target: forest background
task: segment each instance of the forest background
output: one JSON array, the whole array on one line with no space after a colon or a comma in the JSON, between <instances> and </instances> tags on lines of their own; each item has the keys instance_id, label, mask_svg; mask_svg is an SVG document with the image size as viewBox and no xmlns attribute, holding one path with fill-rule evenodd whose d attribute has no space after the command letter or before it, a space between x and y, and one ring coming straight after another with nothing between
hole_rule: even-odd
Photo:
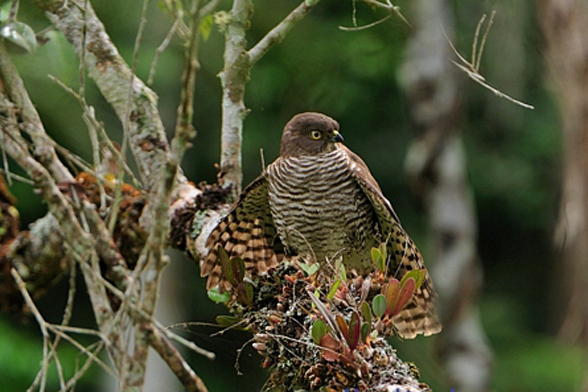
<instances>
[{"instance_id":1,"label":"forest background","mask_svg":"<svg viewBox=\"0 0 588 392\"><path fill-rule=\"evenodd\" d=\"M531 111L500 98L460 73L457 128L466 149L467 176L473 191L478 228L478 251L484 278L479 304L481 320L493 358L490 390L498 392L586 391L587 343L559 332L569 304L565 288L570 286L560 250L554 243L562 189L565 149L557 93L549 78L546 48L536 1L514 1L447 2L456 47L468 54L480 16L497 10L481 63L481 72L494 87L535 107ZM261 172L260 147L268 163L278 156L281 128L294 114L304 111L320 111L338 120L347 145L364 159L426 259L432 258L422 203L416 202L405 171L407 150L415 136L409 114L409 104L402 86L402 65L405 60L411 28L397 17L362 31L344 31L338 26L352 26L353 1L323 1L253 68L244 101L250 111L244 123L243 152L244 184ZM91 157L90 142L77 100L46 75L52 75L68 86L78 85L78 60L72 48L58 32L50 32L34 54L12 56L47 130L59 144L85 158ZM217 74L223 69L223 36L213 24L200 45L193 123L198 133L182 164L184 174L193 182L215 182L220 149L221 89ZM211 391L258 390L266 379L259 355L247 347L239 359L241 375L233 368L237 351L249 338L246 334L233 333L210 339L211 327L192 328L186 336L219 355L213 363L192 353L187 357ZM173 261L164 276L158 314L164 324L187 321L210 322L227 310L209 300L196 263L173 251ZM33 320L23 324L0 314L0 378L9 391L24 391L36 374L42 353L39 332ZM159 95L159 108L166 129L173 130L180 93L184 49L180 40L175 38L159 60L151 87ZM96 1L92 4L122 56L131 64L141 13L140 2ZM172 19L152 0L135 73L146 82L155 52L171 27ZM423 380L439 391L450 390L442 366L434 363L434 338L398 343L402 358L419 363ZM258 0L248 34L249 42L256 42L297 5L297 1ZM29 185L16 182L10 189L17 199L23 227L46 214L46 209ZM90 80L86 87L87 100L113 139L120 142L122 125ZM66 299L67 283L63 281L37 303L48 320L58 321ZM40 32L50 24L32 1L22 0L18 18ZM170 372L153 370L146 383L155 390L181 388ZM72 324L90 327L93 319L86 297L79 294ZM78 387L85 391L109 390L100 369L93 369L94 376L82 378ZM373 22L378 16L368 7L358 7L356 18L359 26ZM77 351L64 349L63 366L73 368ZM401 1L397 4L411 22L411 1Z\"/></svg>"}]
</instances>

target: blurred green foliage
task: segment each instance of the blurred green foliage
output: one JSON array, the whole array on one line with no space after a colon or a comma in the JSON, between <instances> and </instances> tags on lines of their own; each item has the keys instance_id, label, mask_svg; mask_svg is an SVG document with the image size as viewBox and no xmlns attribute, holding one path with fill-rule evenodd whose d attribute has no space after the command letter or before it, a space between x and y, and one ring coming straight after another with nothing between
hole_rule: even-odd
<instances>
[{"instance_id":1,"label":"blurred green foliage","mask_svg":"<svg viewBox=\"0 0 588 392\"><path fill-rule=\"evenodd\" d=\"M33 332L39 331L37 326L23 331L19 325L0 316L0 376L3 392L22 392L30 386L41 368L42 356L42 348L38 334ZM79 351L75 348L62 343L57 351L66 381L74 375L76 368L82 365L85 358L79 355ZM59 381L54 362L49 368L46 384L49 390L59 390ZM77 383L78 389L92 388L93 381L92 377L98 373L95 367L90 369L86 376Z\"/></svg>"},{"instance_id":2,"label":"blurred green foliage","mask_svg":"<svg viewBox=\"0 0 588 392\"><path fill-rule=\"evenodd\" d=\"M493 86L537 107L531 112L500 99L463 77L461 81L461 130L467 147L469 177L475 193L480 230L479 246L485 271L485 291L482 297L482 315L495 355L494 392L577 391L587 364L585 351L559 343L552 335L555 323L552 317L559 307L553 293L558 261L550 246L557 208L561 165L561 140L557 113L549 87L546 83L534 2L529 0L466 2L453 0L450 5L456 46L468 54L474 30L481 15L497 9L495 24L489 35L481 71ZM323 111L338 120L347 145L364 158L409 231L427 255L422 211L412 202L403 168L404 155L412 137L405 99L399 87L398 72L411 28L396 19L361 32L344 32L337 27L352 25L352 1L323 0L280 44L272 49L253 69L246 93L246 104L251 111L245 122L243 158L245 183L261 172L260 147L268 163L278 155L281 129L290 117L300 111ZM79 87L78 61L72 49L59 33L52 32L34 54L14 57L47 129L57 142L90 160L89 141L77 101L47 77L50 73L75 90ZM219 161L220 85L217 75L221 69L224 37L213 27L207 40L201 43L195 102L195 125L198 135L182 166L192 181L215 181L214 163ZM236 351L249 337L236 333L229 341L189 335L208 348L221 353L215 365L201 358L191 357L192 362L212 391L255 390L262 385L265 372L258 370L259 357L247 351L241 358L243 378L232 370ZM42 346L33 331L17 332L4 321L0 325L0 378L9 373L20 391L37 371ZM172 133L179 94L183 49L182 42L176 37L160 59L152 88L158 93L161 114L168 132ZM140 4L105 0L91 2L126 61L130 63L140 16ZM152 1L147 17L149 23L141 46L137 74L146 81L154 53L173 22ZM186 261L184 298L197 321L211 321L225 310L208 300L196 267ZM297 0L257 0L248 40L253 44L298 4ZM400 344L402 351L421 366L424 380L442 391L449 390L438 369L417 347L431 345L432 339ZM86 97L112 137L120 142L120 123L90 80L86 80ZM31 222L43 213L43 207L29 186L14 185L24 223ZM50 25L31 0L22 0L19 19L39 31ZM358 3L357 18L359 25L372 22L382 15ZM397 2L410 21L410 1ZM60 313L45 303L44 311Z\"/></svg>"}]
</instances>

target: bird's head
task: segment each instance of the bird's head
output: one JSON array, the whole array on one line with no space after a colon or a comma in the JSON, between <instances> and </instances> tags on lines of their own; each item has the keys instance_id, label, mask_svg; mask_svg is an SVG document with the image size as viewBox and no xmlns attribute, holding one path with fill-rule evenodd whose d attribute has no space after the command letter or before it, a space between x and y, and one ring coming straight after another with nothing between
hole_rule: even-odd
<instances>
[{"instance_id":1,"label":"bird's head","mask_svg":"<svg viewBox=\"0 0 588 392\"><path fill-rule=\"evenodd\" d=\"M305 112L294 116L285 126L282 137L280 154L282 157L291 156L299 156L316 155L327 152L330 152L336 149L336 143L343 141L343 137L339 133L339 125L337 121L321 113L309 112Z\"/></svg>"}]
</instances>

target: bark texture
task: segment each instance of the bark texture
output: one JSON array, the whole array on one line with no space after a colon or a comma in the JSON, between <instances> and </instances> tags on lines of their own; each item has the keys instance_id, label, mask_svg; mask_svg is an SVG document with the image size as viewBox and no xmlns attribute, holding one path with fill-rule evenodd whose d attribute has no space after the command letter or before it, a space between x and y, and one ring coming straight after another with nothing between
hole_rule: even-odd
<instances>
[{"instance_id":1,"label":"bark texture","mask_svg":"<svg viewBox=\"0 0 588 392\"><path fill-rule=\"evenodd\" d=\"M562 286L558 290L561 294L557 301L558 305L565 312L560 331L561 336L571 341L588 345L588 254L588 116L588 2L580 0L544 0L539 2L539 18L546 42L545 55L552 86L555 91L559 108L564 147L564 159L562 193L555 242L563 273Z\"/></svg>"}]
</instances>

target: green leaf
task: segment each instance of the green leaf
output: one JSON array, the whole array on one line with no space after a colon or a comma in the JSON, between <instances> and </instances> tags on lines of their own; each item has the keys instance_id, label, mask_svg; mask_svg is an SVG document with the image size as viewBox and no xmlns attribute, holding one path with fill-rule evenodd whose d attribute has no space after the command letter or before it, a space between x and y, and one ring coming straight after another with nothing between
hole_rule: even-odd
<instances>
[{"instance_id":1,"label":"green leaf","mask_svg":"<svg viewBox=\"0 0 588 392\"><path fill-rule=\"evenodd\" d=\"M341 283L342 282L338 279L333 285L330 290L328 294L327 293L327 298L328 300L332 300L336 294L337 291Z\"/></svg>"},{"instance_id":2,"label":"green leaf","mask_svg":"<svg viewBox=\"0 0 588 392\"><path fill-rule=\"evenodd\" d=\"M328 331L328 328L326 324L323 320L319 318L313 323L311 333L314 343L318 345L322 342L321 341Z\"/></svg>"},{"instance_id":3,"label":"green leaf","mask_svg":"<svg viewBox=\"0 0 588 392\"><path fill-rule=\"evenodd\" d=\"M372 246L371 253L371 258L373 262L375 265L379 265L379 261L381 258L381 252L379 248L373 247Z\"/></svg>"},{"instance_id":4,"label":"green leaf","mask_svg":"<svg viewBox=\"0 0 588 392\"><path fill-rule=\"evenodd\" d=\"M379 318L381 318L386 312L386 298L383 294L379 294L374 297L374 298L372 302L372 306L374 315Z\"/></svg>"},{"instance_id":5,"label":"green leaf","mask_svg":"<svg viewBox=\"0 0 588 392\"><path fill-rule=\"evenodd\" d=\"M421 286L427 274L427 270L423 268L424 269L415 269L408 272L404 275L400 282L402 287L403 286L407 279L412 277L415 281L416 285L416 289L415 291L419 289Z\"/></svg>"},{"instance_id":6,"label":"green leaf","mask_svg":"<svg viewBox=\"0 0 588 392\"><path fill-rule=\"evenodd\" d=\"M340 278L342 282L346 282L347 280L346 270L341 258L336 261L335 267L335 271L337 272L339 280Z\"/></svg>"},{"instance_id":7,"label":"green leaf","mask_svg":"<svg viewBox=\"0 0 588 392\"><path fill-rule=\"evenodd\" d=\"M364 301L361 306L361 314L364 321L366 323L370 325L371 325L372 319L372 313L370 307L368 303Z\"/></svg>"},{"instance_id":8,"label":"green leaf","mask_svg":"<svg viewBox=\"0 0 588 392\"><path fill-rule=\"evenodd\" d=\"M228 302L231 298L231 296L229 292L222 292L224 293L219 292L218 286L206 292L208 296L212 301L219 303L224 303Z\"/></svg>"},{"instance_id":9,"label":"green leaf","mask_svg":"<svg viewBox=\"0 0 588 392\"><path fill-rule=\"evenodd\" d=\"M380 244L379 249L380 250L384 265L385 265L388 258L387 250L387 246L386 242Z\"/></svg>"},{"instance_id":10,"label":"green leaf","mask_svg":"<svg viewBox=\"0 0 588 392\"><path fill-rule=\"evenodd\" d=\"M248 306L253 303L254 296L254 292L253 285L248 282L240 282L237 286L237 298L240 303Z\"/></svg>"},{"instance_id":11,"label":"green leaf","mask_svg":"<svg viewBox=\"0 0 588 392\"><path fill-rule=\"evenodd\" d=\"M305 263L300 263L300 266L307 276L311 276L312 275L318 271L319 267L318 263L309 264Z\"/></svg>"},{"instance_id":12,"label":"green leaf","mask_svg":"<svg viewBox=\"0 0 588 392\"><path fill-rule=\"evenodd\" d=\"M227 253L223 247L219 245L217 248L217 253L223 274L234 287L238 283L235 279L232 268L232 264L229 259L229 257Z\"/></svg>"},{"instance_id":13,"label":"green leaf","mask_svg":"<svg viewBox=\"0 0 588 392\"><path fill-rule=\"evenodd\" d=\"M213 15L211 14L207 14L202 20L199 27L200 32L205 42L207 40L214 24Z\"/></svg>"},{"instance_id":14,"label":"green leaf","mask_svg":"<svg viewBox=\"0 0 588 392\"><path fill-rule=\"evenodd\" d=\"M387 251L385 242L384 244L383 242L378 248L372 247L371 252L372 261L381 272L385 272L386 270Z\"/></svg>"},{"instance_id":15,"label":"green leaf","mask_svg":"<svg viewBox=\"0 0 588 392\"><path fill-rule=\"evenodd\" d=\"M215 319L217 323L221 326L226 327L230 327L243 321L243 319L238 317L225 315L220 315L215 318Z\"/></svg>"},{"instance_id":16,"label":"green leaf","mask_svg":"<svg viewBox=\"0 0 588 392\"><path fill-rule=\"evenodd\" d=\"M236 283L242 283L245 276L245 264L244 260L239 257L235 257L231 259L230 260L231 270Z\"/></svg>"},{"instance_id":17,"label":"green leaf","mask_svg":"<svg viewBox=\"0 0 588 392\"><path fill-rule=\"evenodd\" d=\"M341 280L344 282L348 281L347 280L346 270L344 265L342 262L340 266L340 270Z\"/></svg>"},{"instance_id":18,"label":"green leaf","mask_svg":"<svg viewBox=\"0 0 588 392\"><path fill-rule=\"evenodd\" d=\"M0 37L4 38L11 45L8 45L13 52L18 53L31 53L35 52L37 45L36 37L33 29L25 23L19 22L12 22L0 28Z\"/></svg>"}]
</instances>

